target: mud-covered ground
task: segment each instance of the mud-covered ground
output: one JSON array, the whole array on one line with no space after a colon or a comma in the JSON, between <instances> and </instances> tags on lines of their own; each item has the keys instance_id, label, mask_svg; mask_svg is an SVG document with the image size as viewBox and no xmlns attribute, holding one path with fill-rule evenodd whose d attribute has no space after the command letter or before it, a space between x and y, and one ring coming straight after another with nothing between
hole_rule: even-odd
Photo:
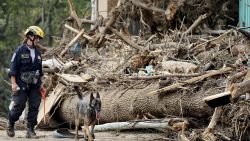
<instances>
[{"instance_id":1,"label":"mud-covered ground","mask_svg":"<svg viewBox=\"0 0 250 141\"><path fill-rule=\"evenodd\" d=\"M160 133L151 133L143 131L143 132L134 131L130 131L128 132L101 132L95 133L96 138L95 141L160 141L164 139L164 134ZM43 140L50 141L71 141L75 139L69 138L54 138L53 135L53 131L49 131L37 130L37 134L39 137L39 139L28 139L28 141L45 141ZM0 140L3 141L9 140L14 141L27 141L27 140L26 136L25 138L26 132L25 130L18 130L14 133L16 133L15 137L8 137L5 131L6 130L0 130ZM80 137L80 141L85 139L81 138ZM70 131L73 132L75 131Z\"/></svg>"}]
</instances>

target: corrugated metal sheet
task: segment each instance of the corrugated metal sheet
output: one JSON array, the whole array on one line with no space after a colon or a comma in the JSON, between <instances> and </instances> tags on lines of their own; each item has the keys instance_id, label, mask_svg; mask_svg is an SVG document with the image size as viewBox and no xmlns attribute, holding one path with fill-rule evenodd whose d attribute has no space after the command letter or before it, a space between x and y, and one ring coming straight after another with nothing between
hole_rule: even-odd
<instances>
[{"instance_id":1,"label":"corrugated metal sheet","mask_svg":"<svg viewBox=\"0 0 250 141\"><path fill-rule=\"evenodd\" d=\"M250 25L250 0L239 0L239 18L240 26L243 27L249 27ZM248 28L248 31L250 31L250 28Z\"/></svg>"}]
</instances>

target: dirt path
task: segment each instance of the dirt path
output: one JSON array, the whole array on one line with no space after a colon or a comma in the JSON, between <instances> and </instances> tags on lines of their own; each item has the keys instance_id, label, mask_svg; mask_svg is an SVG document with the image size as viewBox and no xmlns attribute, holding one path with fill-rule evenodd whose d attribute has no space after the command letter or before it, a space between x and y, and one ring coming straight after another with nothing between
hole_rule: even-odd
<instances>
[{"instance_id":1,"label":"dirt path","mask_svg":"<svg viewBox=\"0 0 250 141\"><path fill-rule=\"evenodd\" d=\"M134 132L117 132L119 133L113 132L97 132L99 133L95 133L96 138L95 141L160 141L162 137L163 139L163 134L159 133L152 133ZM72 141L75 139L63 138L54 138L53 135L53 131L37 131L37 135L41 138L37 139L28 139L28 141L63 141ZM27 141L26 137L25 139L26 131L20 131L20 130L15 132L16 136L12 138L7 136L5 131L4 130L0 130L0 140L3 141L11 140L12 141ZM81 140L83 141L83 139L79 139Z\"/></svg>"}]
</instances>

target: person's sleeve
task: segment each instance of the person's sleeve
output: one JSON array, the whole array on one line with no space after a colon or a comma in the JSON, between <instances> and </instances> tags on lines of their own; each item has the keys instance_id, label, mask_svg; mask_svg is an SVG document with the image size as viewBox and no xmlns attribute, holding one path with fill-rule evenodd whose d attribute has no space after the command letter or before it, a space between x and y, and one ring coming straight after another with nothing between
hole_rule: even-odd
<instances>
[{"instance_id":1,"label":"person's sleeve","mask_svg":"<svg viewBox=\"0 0 250 141\"><path fill-rule=\"evenodd\" d=\"M16 50L12 57L10 67L10 71L8 75L10 76L8 77L15 76L16 76L18 72L19 64L19 60L18 62L19 58L18 60L19 56L19 52L17 51Z\"/></svg>"},{"instance_id":2,"label":"person's sleeve","mask_svg":"<svg viewBox=\"0 0 250 141\"><path fill-rule=\"evenodd\" d=\"M39 71L40 73L40 77L42 77L44 75L42 69L42 64Z\"/></svg>"}]
</instances>

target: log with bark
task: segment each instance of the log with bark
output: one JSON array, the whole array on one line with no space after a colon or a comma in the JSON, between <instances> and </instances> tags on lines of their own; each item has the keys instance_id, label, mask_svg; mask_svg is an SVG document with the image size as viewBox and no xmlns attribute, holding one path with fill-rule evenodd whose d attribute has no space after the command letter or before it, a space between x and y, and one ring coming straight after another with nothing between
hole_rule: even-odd
<instances>
[{"instance_id":1,"label":"log with bark","mask_svg":"<svg viewBox=\"0 0 250 141\"><path fill-rule=\"evenodd\" d=\"M170 119L159 120L155 119L155 120L134 121L124 122L116 122L108 123L100 125L96 125L94 129L94 131L100 132L107 131L127 130L130 129L150 129L148 128L157 129L167 129L172 130L172 126L169 125L169 123Z\"/></svg>"},{"instance_id":2,"label":"log with bark","mask_svg":"<svg viewBox=\"0 0 250 141\"><path fill-rule=\"evenodd\" d=\"M160 97L157 95L149 95L148 92L154 91L159 87L158 82L154 82L150 84L145 84L138 88L128 89L127 90L125 86L121 86L116 89L111 90L109 89L104 89L99 92L101 96L102 103L102 107L100 123L113 122L118 122L132 120L136 118L141 118L148 113L156 117L164 117L167 115L174 115L193 116L199 118L206 117L212 114L213 109L207 106L202 99L205 96L213 94L210 89L206 92L196 93L191 93L184 95L180 93L176 92L168 92L168 96ZM68 98L62 101L60 107L57 111L63 121L68 121L74 124L74 118L72 118L73 112L75 108L75 103L80 99L75 95L73 95ZM196 111L198 112L191 112ZM189 100L192 99L192 101Z\"/></svg>"}]
</instances>

